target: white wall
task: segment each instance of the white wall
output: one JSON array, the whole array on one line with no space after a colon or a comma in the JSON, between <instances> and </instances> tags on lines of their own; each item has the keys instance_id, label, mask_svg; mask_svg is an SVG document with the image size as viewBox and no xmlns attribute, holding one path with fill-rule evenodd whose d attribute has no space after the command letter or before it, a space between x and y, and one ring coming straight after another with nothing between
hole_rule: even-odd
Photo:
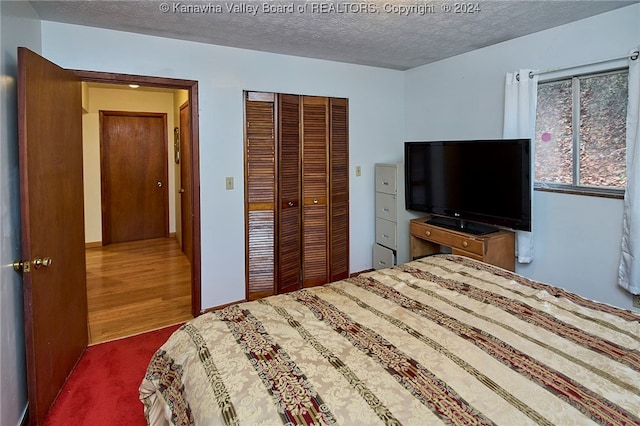
<instances>
[{"instance_id":1,"label":"white wall","mask_svg":"<svg viewBox=\"0 0 640 426\"><path fill-rule=\"evenodd\" d=\"M11 263L21 256L20 210L19 189L17 110L17 46L24 46L36 52L41 52L41 39L40 22L31 6L25 2L8 2L0 1L1 36L0 69L0 243L0 370L1 377L0 394L0 425L19 425L25 412L27 401L24 337L22 278L12 268Z\"/></svg>"},{"instance_id":2,"label":"white wall","mask_svg":"<svg viewBox=\"0 0 640 426\"><path fill-rule=\"evenodd\" d=\"M523 68L543 70L586 63L626 54L629 50L640 45L640 5L637 4L608 13L478 50L439 62L407 71L405 75L405 136L407 140L493 138L502 137L504 90L504 79L507 72ZM622 218L622 201L600 198L548 193L535 191L534 197L533 229L535 233L534 262L529 265L518 265L517 272L532 278L548 282L586 296L628 309L632 307L632 297L616 285Z\"/></svg>"},{"instance_id":3,"label":"white wall","mask_svg":"<svg viewBox=\"0 0 640 426\"><path fill-rule=\"evenodd\" d=\"M268 91L349 98L350 129L350 214L351 272L371 268L371 250L374 238L374 190L373 177L374 163L398 160L403 136L403 72L251 51L52 22L42 22L43 55L59 65L68 68L199 80L200 157L202 248L202 307L206 308L243 299L245 295L243 152L243 90ZM235 190L225 190L225 176L234 176ZM355 165L362 165L362 176L355 177Z\"/></svg>"},{"instance_id":4,"label":"white wall","mask_svg":"<svg viewBox=\"0 0 640 426\"><path fill-rule=\"evenodd\" d=\"M175 109L180 107L174 105L174 93L170 90L165 91L138 89L130 89L125 86L110 88L89 86L83 98L87 101L87 112L83 114L82 124L83 128L84 203L85 207L85 241L91 243L102 241L101 175L99 111L103 110L112 111L167 113L168 179L169 207L169 233L176 233L176 202L177 194L175 181L176 177L176 165L174 161L174 131Z\"/></svg>"}]
</instances>

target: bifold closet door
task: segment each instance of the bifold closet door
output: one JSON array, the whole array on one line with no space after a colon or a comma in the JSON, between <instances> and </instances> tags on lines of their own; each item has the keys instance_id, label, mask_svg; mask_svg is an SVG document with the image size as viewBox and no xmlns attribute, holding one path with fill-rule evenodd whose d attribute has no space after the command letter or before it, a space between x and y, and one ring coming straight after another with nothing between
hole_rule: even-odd
<instances>
[{"instance_id":1,"label":"bifold closet door","mask_svg":"<svg viewBox=\"0 0 640 426\"><path fill-rule=\"evenodd\" d=\"M348 121L348 99L330 98L330 153L329 157L330 163L330 222L329 226L330 258L330 281L335 281L349 277L349 166Z\"/></svg>"},{"instance_id":2,"label":"bifold closet door","mask_svg":"<svg viewBox=\"0 0 640 426\"><path fill-rule=\"evenodd\" d=\"M303 287L311 287L329 282L329 256L328 237L329 225L328 208L329 172L328 167L329 145L329 129L328 98L324 97L302 96L302 198L303 202L302 223Z\"/></svg>"},{"instance_id":3,"label":"bifold closet door","mask_svg":"<svg viewBox=\"0 0 640 426\"><path fill-rule=\"evenodd\" d=\"M245 213L246 255L247 297L251 300L275 294L275 248L276 182L277 172L275 158L276 153L275 128L275 93L246 92L245 107Z\"/></svg>"},{"instance_id":4,"label":"bifold closet door","mask_svg":"<svg viewBox=\"0 0 640 426\"><path fill-rule=\"evenodd\" d=\"M270 295L319 285L348 277L349 267L348 103L347 99L254 92L246 92L245 107L245 186L247 298L251 300Z\"/></svg>"},{"instance_id":5,"label":"bifold closet door","mask_svg":"<svg viewBox=\"0 0 640 426\"><path fill-rule=\"evenodd\" d=\"M283 293L300 289L301 285L301 263L302 259L301 248L300 158L300 96L294 95L278 95L278 132L279 138L278 163L278 196L279 200L277 254L278 262L277 293Z\"/></svg>"}]
</instances>

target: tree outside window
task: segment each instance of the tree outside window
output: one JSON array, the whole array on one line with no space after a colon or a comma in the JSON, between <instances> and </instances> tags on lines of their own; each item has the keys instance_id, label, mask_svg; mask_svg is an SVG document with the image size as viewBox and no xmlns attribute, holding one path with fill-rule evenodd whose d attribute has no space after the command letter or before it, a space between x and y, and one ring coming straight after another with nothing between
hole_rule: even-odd
<instances>
[{"instance_id":1,"label":"tree outside window","mask_svg":"<svg viewBox=\"0 0 640 426\"><path fill-rule=\"evenodd\" d=\"M626 167L625 163L626 147L625 135L626 131L626 115L628 92L628 72L624 70L539 83L538 92L536 125L535 166L536 187L540 187L596 195L622 195L626 184Z\"/></svg>"}]
</instances>

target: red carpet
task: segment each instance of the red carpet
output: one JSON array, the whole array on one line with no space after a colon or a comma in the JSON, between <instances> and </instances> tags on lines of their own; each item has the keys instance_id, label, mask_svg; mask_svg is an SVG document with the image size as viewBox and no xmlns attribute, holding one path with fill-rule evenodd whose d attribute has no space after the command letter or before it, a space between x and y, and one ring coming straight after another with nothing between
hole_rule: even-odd
<instances>
[{"instance_id":1,"label":"red carpet","mask_svg":"<svg viewBox=\"0 0 640 426\"><path fill-rule=\"evenodd\" d=\"M126 338L89 347L80 360L61 391L53 407L44 422L44 426L120 426L145 426L146 422L143 412L143 404L139 401L138 388L143 378L149 361L154 353L179 325L175 325L158 330Z\"/></svg>"}]
</instances>

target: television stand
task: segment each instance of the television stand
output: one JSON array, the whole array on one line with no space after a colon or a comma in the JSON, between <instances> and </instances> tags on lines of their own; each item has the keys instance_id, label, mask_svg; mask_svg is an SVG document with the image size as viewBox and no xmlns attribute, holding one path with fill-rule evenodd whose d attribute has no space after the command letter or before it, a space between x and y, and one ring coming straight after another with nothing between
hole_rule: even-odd
<instances>
[{"instance_id":1,"label":"television stand","mask_svg":"<svg viewBox=\"0 0 640 426\"><path fill-rule=\"evenodd\" d=\"M457 229L452 229L438 226L428 223L432 217L415 219L410 221L410 259L413 260L422 257L443 252L443 247L451 248L451 253L465 256L507 269L515 272L515 233L507 230L500 230L484 235L476 235Z\"/></svg>"},{"instance_id":2,"label":"television stand","mask_svg":"<svg viewBox=\"0 0 640 426\"><path fill-rule=\"evenodd\" d=\"M426 223L439 227L446 228L463 232L474 235L484 235L500 231L497 227L474 222L467 221L460 219L449 218L438 216L434 216L426 220Z\"/></svg>"}]
</instances>

